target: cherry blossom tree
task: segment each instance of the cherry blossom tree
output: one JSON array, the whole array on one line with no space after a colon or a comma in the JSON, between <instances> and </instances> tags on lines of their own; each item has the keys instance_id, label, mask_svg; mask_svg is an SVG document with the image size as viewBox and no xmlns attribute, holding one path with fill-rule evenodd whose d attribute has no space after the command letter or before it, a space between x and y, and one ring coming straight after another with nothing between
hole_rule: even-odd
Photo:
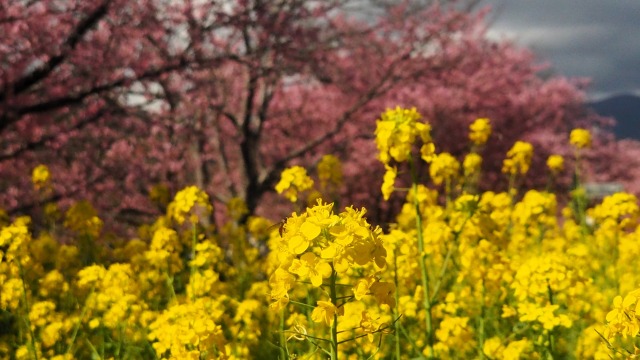
<instances>
[{"instance_id":1,"label":"cherry blossom tree","mask_svg":"<svg viewBox=\"0 0 640 360\"><path fill-rule=\"evenodd\" d=\"M487 10L476 10L472 2L414 7L407 3L366 12L352 10L361 2L341 0L314 1L310 0L162 1L105 0L101 2L67 1L16 2L0 0L0 50L0 172L0 206L12 213L30 212L42 201L56 200L63 206L73 199L88 198L109 219L136 224L161 211L147 199L155 184L165 184L171 192L192 183L206 189L219 206L235 196L245 199L251 212L263 211L282 169L293 164L312 165L323 153L335 153L345 161L346 183L343 202L383 209L376 196L383 169L376 161L372 137L376 117L389 106L415 106L432 125L438 147L461 157L466 149L466 128L477 117L491 117L496 133L484 152L488 182L499 182L502 156L517 138L531 139L541 155L566 150L566 137L571 126L601 121L585 110L581 83L559 77L545 79L532 54L511 44L488 40L483 18ZM35 195L28 183L30 170L41 163L51 166L55 189L45 200ZM542 174L546 157L540 159L533 168ZM539 181L544 175L533 175L531 182Z\"/></svg>"}]
</instances>

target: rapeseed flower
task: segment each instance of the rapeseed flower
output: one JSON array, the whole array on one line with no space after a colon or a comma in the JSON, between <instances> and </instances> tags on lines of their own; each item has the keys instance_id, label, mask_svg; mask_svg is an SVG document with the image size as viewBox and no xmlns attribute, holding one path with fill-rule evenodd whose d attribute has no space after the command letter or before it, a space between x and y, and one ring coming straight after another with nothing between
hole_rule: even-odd
<instances>
[{"instance_id":1,"label":"rapeseed flower","mask_svg":"<svg viewBox=\"0 0 640 360\"><path fill-rule=\"evenodd\" d=\"M549 156L546 163L547 167L548 167L552 174L557 174L563 171L564 167L564 158L560 155L555 155L555 154Z\"/></svg>"},{"instance_id":2,"label":"rapeseed flower","mask_svg":"<svg viewBox=\"0 0 640 360\"><path fill-rule=\"evenodd\" d=\"M418 136L422 139L423 144L428 144L432 142L430 131L431 129L430 125L418 121L422 118L415 108L407 109L397 107L394 109L387 109L376 122L376 142L379 152L378 157L383 164L388 164L392 159L398 162L402 162L407 161L411 153L412 146Z\"/></svg>"},{"instance_id":3,"label":"rapeseed flower","mask_svg":"<svg viewBox=\"0 0 640 360\"><path fill-rule=\"evenodd\" d=\"M460 164L457 159L448 153L444 152L439 154L435 156L430 165L429 170L430 175L436 185L440 185L444 182L449 184L458 178L460 169Z\"/></svg>"},{"instance_id":4,"label":"rapeseed flower","mask_svg":"<svg viewBox=\"0 0 640 360\"><path fill-rule=\"evenodd\" d=\"M167 208L167 215L181 225L188 220L192 223L196 223L212 213L213 209L207 194L196 186L189 186L179 191Z\"/></svg>"},{"instance_id":5,"label":"rapeseed flower","mask_svg":"<svg viewBox=\"0 0 640 360\"><path fill-rule=\"evenodd\" d=\"M530 167L533 155L533 147L529 142L517 141L507 153L507 158L503 162L502 172L511 175L523 175L527 173Z\"/></svg>"},{"instance_id":6,"label":"rapeseed flower","mask_svg":"<svg viewBox=\"0 0 640 360\"><path fill-rule=\"evenodd\" d=\"M475 145L484 145L487 141L492 131L492 127L488 118L478 118L470 125L470 129L469 138Z\"/></svg>"},{"instance_id":7,"label":"rapeseed flower","mask_svg":"<svg viewBox=\"0 0 640 360\"><path fill-rule=\"evenodd\" d=\"M569 142L577 149L582 149L591 147L591 135L589 131L585 129L581 128L576 128L571 131L570 136Z\"/></svg>"},{"instance_id":8,"label":"rapeseed flower","mask_svg":"<svg viewBox=\"0 0 640 360\"><path fill-rule=\"evenodd\" d=\"M389 199L394 189L395 180L397 175L397 170L395 167L391 167L385 164L386 171L383 178L383 183L381 189L382 194L385 201Z\"/></svg>"},{"instance_id":9,"label":"rapeseed flower","mask_svg":"<svg viewBox=\"0 0 640 360\"><path fill-rule=\"evenodd\" d=\"M319 162L317 166L318 177L323 188L330 187L338 188L342 183L343 180L342 165L340 161L336 156L332 155L324 155Z\"/></svg>"},{"instance_id":10,"label":"rapeseed flower","mask_svg":"<svg viewBox=\"0 0 640 360\"><path fill-rule=\"evenodd\" d=\"M51 179L51 173L46 165L41 164L33 169L32 174L32 182L37 191L45 187L50 183Z\"/></svg>"},{"instance_id":11,"label":"rapeseed flower","mask_svg":"<svg viewBox=\"0 0 640 360\"><path fill-rule=\"evenodd\" d=\"M309 190L313 187L313 181L307 174L307 170L300 166L294 166L284 170L281 175L281 179L275 188L279 195L280 194L284 193L284 196L290 201L295 203L298 199L298 195L303 192Z\"/></svg>"},{"instance_id":12,"label":"rapeseed flower","mask_svg":"<svg viewBox=\"0 0 640 360\"><path fill-rule=\"evenodd\" d=\"M481 167L483 159L479 154L475 153L470 153L465 156L463 161L464 177L470 179L475 177L479 174Z\"/></svg>"}]
</instances>

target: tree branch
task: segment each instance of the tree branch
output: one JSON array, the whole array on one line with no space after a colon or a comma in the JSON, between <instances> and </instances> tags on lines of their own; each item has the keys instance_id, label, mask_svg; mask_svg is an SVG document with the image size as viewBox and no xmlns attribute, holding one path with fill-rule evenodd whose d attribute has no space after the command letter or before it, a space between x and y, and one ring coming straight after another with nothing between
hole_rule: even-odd
<instances>
[{"instance_id":1,"label":"tree branch","mask_svg":"<svg viewBox=\"0 0 640 360\"><path fill-rule=\"evenodd\" d=\"M38 149L44 147L46 143L50 141L54 141L60 137L61 133L65 133L72 130L80 130L88 125L93 123L97 121L103 117L107 112L104 107L92 116L80 121L64 132L60 131L43 137L36 141L29 142L14 151L10 153L0 155L0 162L15 158L25 152L29 151L33 151Z\"/></svg>"},{"instance_id":2,"label":"tree branch","mask_svg":"<svg viewBox=\"0 0 640 360\"><path fill-rule=\"evenodd\" d=\"M74 50L76 46L87 32L106 15L111 0L105 0L102 4L95 9L89 16L79 23L62 45L62 49L58 55L53 56L41 67L27 74L18 80L10 87L9 92L12 97L21 93L44 79L66 59L70 52ZM0 102L4 101L7 94L6 92L0 92Z\"/></svg>"}]
</instances>

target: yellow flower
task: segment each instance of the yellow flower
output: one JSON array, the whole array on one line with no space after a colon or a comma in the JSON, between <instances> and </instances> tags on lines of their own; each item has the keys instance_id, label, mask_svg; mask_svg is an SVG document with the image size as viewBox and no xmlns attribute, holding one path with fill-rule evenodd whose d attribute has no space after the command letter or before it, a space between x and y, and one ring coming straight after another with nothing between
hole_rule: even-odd
<instances>
[{"instance_id":1,"label":"yellow flower","mask_svg":"<svg viewBox=\"0 0 640 360\"><path fill-rule=\"evenodd\" d=\"M99 236L103 226L102 220L97 216L97 212L93 206L87 201L80 201L72 206L65 214L64 226L80 234L88 235L95 238Z\"/></svg>"},{"instance_id":2,"label":"yellow flower","mask_svg":"<svg viewBox=\"0 0 640 360\"><path fill-rule=\"evenodd\" d=\"M300 257L300 259L294 259L292 264L289 268L289 272L296 274L303 279L309 278L314 287L318 287L322 285L322 280L331 276L331 266L326 262L320 259L314 254L310 252L307 252Z\"/></svg>"},{"instance_id":3,"label":"yellow flower","mask_svg":"<svg viewBox=\"0 0 640 360\"><path fill-rule=\"evenodd\" d=\"M173 201L168 205L167 212L168 216L173 219L179 224L183 224L187 220L192 221L196 221L200 218L205 217L212 213L213 209L211 205L207 193L195 186L190 186L183 189L177 193Z\"/></svg>"},{"instance_id":4,"label":"yellow flower","mask_svg":"<svg viewBox=\"0 0 640 360\"><path fill-rule=\"evenodd\" d=\"M276 185L275 190L280 194L284 193L284 196L290 201L295 203L298 199L298 194L304 191L311 189L313 186L313 181L307 174L306 169L300 166L294 166L284 170L282 173L280 182Z\"/></svg>"},{"instance_id":5,"label":"yellow flower","mask_svg":"<svg viewBox=\"0 0 640 360\"><path fill-rule=\"evenodd\" d=\"M433 142L428 142L430 143L425 143L421 148L420 150L421 154L421 159L428 163L431 163L436 156L436 152L435 145Z\"/></svg>"},{"instance_id":6,"label":"yellow flower","mask_svg":"<svg viewBox=\"0 0 640 360\"><path fill-rule=\"evenodd\" d=\"M278 229L278 227L274 227L271 221L263 217L255 216L250 216L247 222L247 227L249 232L254 236L258 238L261 238L268 235L268 232L274 231Z\"/></svg>"},{"instance_id":7,"label":"yellow flower","mask_svg":"<svg viewBox=\"0 0 640 360\"><path fill-rule=\"evenodd\" d=\"M383 182L381 190L383 197L385 201L389 199L392 192L393 192L394 188L395 179L397 175L397 170L395 167L391 167L385 164L386 171L384 175Z\"/></svg>"},{"instance_id":8,"label":"yellow flower","mask_svg":"<svg viewBox=\"0 0 640 360\"><path fill-rule=\"evenodd\" d=\"M311 317L312 320L317 323L323 322L328 325L332 324L334 320L334 316L337 312L337 308L329 301L317 301L317 305L312 312Z\"/></svg>"},{"instance_id":9,"label":"yellow flower","mask_svg":"<svg viewBox=\"0 0 640 360\"><path fill-rule=\"evenodd\" d=\"M339 159L332 155L324 155L321 159L317 166L318 175L322 187L332 186L337 187L342 183L343 174L342 173L342 165Z\"/></svg>"},{"instance_id":10,"label":"yellow flower","mask_svg":"<svg viewBox=\"0 0 640 360\"><path fill-rule=\"evenodd\" d=\"M504 347L499 337L493 337L486 340L483 345L483 353L487 356L493 359L497 359L502 358L502 354L504 351Z\"/></svg>"},{"instance_id":11,"label":"yellow flower","mask_svg":"<svg viewBox=\"0 0 640 360\"><path fill-rule=\"evenodd\" d=\"M629 336L633 337L637 336L640 331L640 289L636 289L624 297L624 299L620 296L616 296L613 301L613 305L614 309L609 312L606 316L607 323L607 337L610 338L618 334L622 334L625 338Z\"/></svg>"},{"instance_id":12,"label":"yellow flower","mask_svg":"<svg viewBox=\"0 0 640 360\"><path fill-rule=\"evenodd\" d=\"M526 339L515 341L510 342L504 350L502 359L507 360L516 360L524 358L523 353L527 353L531 351L533 347L533 345L530 340Z\"/></svg>"},{"instance_id":13,"label":"yellow flower","mask_svg":"<svg viewBox=\"0 0 640 360\"><path fill-rule=\"evenodd\" d=\"M469 138L474 144L478 145L482 145L486 143L490 135L492 130L489 118L478 118L470 125L470 129Z\"/></svg>"},{"instance_id":14,"label":"yellow flower","mask_svg":"<svg viewBox=\"0 0 640 360\"><path fill-rule=\"evenodd\" d=\"M619 227L623 228L629 225L635 226L637 217L640 215L640 209L638 205L638 200L636 196L632 194L623 192L619 192L607 196L603 199L602 203L594 207L592 213L596 221L600 224L611 221L615 222L619 222Z\"/></svg>"},{"instance_id":15,"label":"yellow flower","mask_svg":"<svg viewBox=\"0 0 640 360\"><path fill-rule=\"evenodd\" d=\"M437 185L444 183L442 182L450 183L458 177L460 168L460 164L451 154L444 152L436 155L430 165L429 171L434 183Z\"/></svg>"},{"instance_id":16,"label":"yellow flower","mask_svg":"<svg viewBox=\"0 0 640 360\"><path fill-rule=\"evenodd\" d=\"M388 164L392 159L398 162L406 161L410 155L412 146L417 136L421 138L423 143L427 144L431 142L431 128L428 124L417 122L422 118L415 108L407 109L397 107L394 109L387 109L376 122L376 142L379 152L378 157L383 164Z\"/></svg>"},{"instance_id":17,"label":"yellow flower","mask_svg":"<svg viewBox=\"0 0 640 360\"><path fill-rule=\"evenodd\" d=\"M503 165L502 172L507 174L514 175L518 174L523 175L527 173L529 169L533 155L533 146L529 143L521 141L517 141L507 153L507 158L504 160Z\"/></svg>"},{"instance_id":18,"label":"yellow flower","mask_svg":"<svg viewBox=\"0 0 640 360\"><path fill-rule=\"evenodd\" d=\"M475 153L470 153L465 156L463 161L463 165L464 173L465 177L470 178L478 174L480 171L483 159L479 154Z\"/></svg>"},{"instance_id":19,"label":"yellow flower","mask_svg":"<svg viewBox=\"0 0 640 360\"><path fill-rule=\"evenodd\" d=\"M78 272L78 279L77 283L78 287L86 289L90 289L98 284L106 276L107 270L101 265L93 265L86 267Z\"/></svg>"},{"instance_id":20,"label":"yellow flower","mask_svg":"<svg viewBox=\"0 0 640 360\"><path fill-rule=\"evenodd\" d=\"M571 131L570 136L570 144L574 146L575 148L580 149L587 148L591 147L591 135L589 131L585 129L581 128L576 128Z\"/></svg>"},{"instance_id":21,"label":"yellow flower","mask_svg":"<svg viewBox=\"0 0 640 360\"><path fill-rule=\"evenodd\" d=\"M391 282L381 282L377 281L370 285L369 289L372 295L375 297L379 304L386 304L392 309L396 306L395 295L395 284Z\"/></svg>"},{"instance_id":22,"label":"yellow flower","mask_svg":"<svg viewBox=\"0 0 640 360\"><path fill-rule=\"evenodd\" d=\"M369 290L371 286L376 280L373 276L369 276L365 278L358 280L356 284L353 289L353 291L354 295L357 300L361 300L364 296L369 295Z\"/></svg>"},{"instance_id":23,"label":"yellow flower","mask_svg":"<svg viewBox=\"0 0 640 360\"><path fill-rule=\"evenodd\" d=\"M379 331L383 324L378 317L372 316L367 310L362 313L362 319L360 323L362 330L366 333L368 338L370 342L374 342L374 334Z\"/></svg>"},{"instance_id":24,"label":"yellow flower","mask_svg":"<svg viewBox=\"0 0 640 360\"><path fill-rule=\"evenodd\" d=\"M227 211L229 215L232 219L237 221L241 219L245 215L249 213L247 206L244 200L238 197L232 197L227 204Z\"/></svg>"},{"instance_id":25,"label":"yellow flower","mask_svg":"<svg viewBox=\"0 0 640 360\"><path fill-rule=\"evenodd\" d=\"M295 281L295 277L286 270L282 268L278 268L271 276L269 279L269 284L271 288L270 296L272 300L274 300L281 305L283 301L285 305L288 303L289 296L288 295L288 291L293 285Z\"/></svg>"},{"instance_id":26,"label":"yellow flower","mask_svg":"<svg viewBox=\"0 0 640 360\"><path fill-rule=\"evenodd\" d=\"M32 183L36 189L40 189L44 187L49 183L51 179L51 175L49 170L46 165L41 164L34 168L32 172Z\"/></svg>"},{"instance_id":27,"label":"yellow flower","mask_svg":"<svg viewBox=\"0 0 640 360\"><path fill-rule=\"evenodd\" d=\"M554 174L556 174L560 172L564 169L564 158L560 155L550 155L547 160L546 164L550 171Z\"/></svg>"}]
</instances>

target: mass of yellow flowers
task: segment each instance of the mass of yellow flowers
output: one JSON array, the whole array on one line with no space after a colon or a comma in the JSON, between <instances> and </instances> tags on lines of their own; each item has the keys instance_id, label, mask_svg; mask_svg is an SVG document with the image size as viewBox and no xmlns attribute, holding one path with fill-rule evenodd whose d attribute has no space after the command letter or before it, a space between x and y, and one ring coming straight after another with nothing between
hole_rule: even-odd
<instances>
[{"instance_id":1,"label":"mass of yellow flowers","mask_svg":"<svg viewBox=\"0 0 640 360\"><path fill-rule=\"evenodd\" d=\"M219 227L210 225L214 210L210 194L195 186L186 187L170 197L168 187L160 184L152 189L150 199L165 210L161 217L139 227L128 239L109 234L96 210L86 200L71 205L41 204L47 227L36 227L28 217L0 217L0 359L488 359L631 359L640 357L640 209L636 195L618 191L601 199L586 199L579 168L581 153L593 144L588 130L576 128L569 137L575 157L553 154L546 159L550 184L542 190L521 187L536 155L532 143L517 141L505 155L502 168L506 190L489 189L482 181L484 149L493 131L490 119L480 117L469 124L467 153L457 156L435 148L429 123L413 108L387 109L378 119L375 134L381 176L379 180L381 199L400 204L391 224L371 224L365 208L338 205L343 176L341 161L332 154L317 159L315 168L296 166L284 169L275 190L294 207L282 222L252 214L239 196L226 201L226 223ZM567 194L552 193L553 185L569 164L576 167L575 190ZM43 164L32 171L35 193L52 184L50 171Z\"/></svg>"}]
</instances>

